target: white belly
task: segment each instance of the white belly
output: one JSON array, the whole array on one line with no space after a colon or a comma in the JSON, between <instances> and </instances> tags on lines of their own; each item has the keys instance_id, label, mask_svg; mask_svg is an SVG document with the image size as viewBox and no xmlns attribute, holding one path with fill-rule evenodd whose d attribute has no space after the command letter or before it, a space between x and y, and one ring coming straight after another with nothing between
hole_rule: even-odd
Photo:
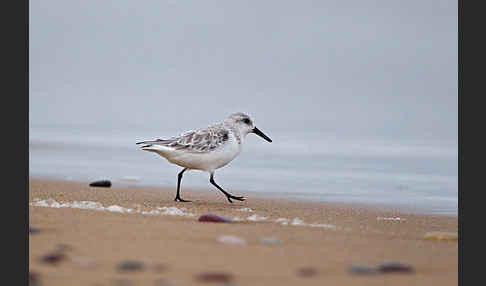
<instances>
[{"instance_id":1,"label":"white belly","mask_svg":"<svg viewBox=\"0 0 486 286\"><path fill-rule=\"evenodd\" d=\"M234 159L241 151L241 144L238 144L233 136L230 136L228 142L215 150L204 153L196 153L188 152L183 150L172 152L169 154L159 154L164 157L170 162L186 168L206 171L211 172L226 165Z\"/></svg>"}]
</instances>

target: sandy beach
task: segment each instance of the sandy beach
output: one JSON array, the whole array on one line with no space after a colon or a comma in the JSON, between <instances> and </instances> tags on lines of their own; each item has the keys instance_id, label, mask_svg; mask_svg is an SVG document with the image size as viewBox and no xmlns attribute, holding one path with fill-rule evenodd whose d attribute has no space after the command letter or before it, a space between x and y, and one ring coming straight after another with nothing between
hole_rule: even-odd
<instances>
[{"instance_id":1,"label":"sandy beach","mask_svg":"<svg viewBox=\"0 0 486 286\"><path fill-rule=\"evenodd\" d=\"M173 202L175 189L113 184L111 188L89 187L89 182L61 181L29 178L29 224L33 231L29 236L29 270L44 285L199 285L203 284L238 285L458 285L458 241L436 241L424 239L425 234L431 232L458 233L458 219L454 216L421 215L382 209L377 207L288 200L262 195L257 196L231 190L235 195L244 195L248 200L231 204L215 189L191 190L184 188L182 194L184 199L193 200L192 204ZM413 272L362 274L350 271L352 266L376 267L386 260L406 264L413 268ZM210 223L197 221L200 216L210 213L233 219L234 223ZM57 253L59 259L42 259L48 253ZM205 274L224 282L212 282L202 278ZM120 263L132 261L124 266ZM92 203L78 203L85 200Z\"/></svg>"}]
</instances>

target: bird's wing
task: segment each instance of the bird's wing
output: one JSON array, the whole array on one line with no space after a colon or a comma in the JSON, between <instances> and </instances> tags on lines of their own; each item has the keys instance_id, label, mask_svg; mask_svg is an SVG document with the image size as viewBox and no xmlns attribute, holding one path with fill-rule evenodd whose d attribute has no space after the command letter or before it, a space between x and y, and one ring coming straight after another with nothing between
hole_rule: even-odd
<instances>
[{"instance_id":1,"label":"bird's wing","mask_svg":"<svg viewBox=\"0 0 486 286\"><path fill-rule=\"evenodd\" d=\"M159 145L173 148L176 150L184 150L189 152L202 153L211 151L221 146L229 140L229 133L226 129L214 127L201 128L203 129L187 131L183 133L179 136L168 139L160 139L149 141L138 142L137 144L144 144L142 148L154 145Z\"/></svg>"}]
</instances>

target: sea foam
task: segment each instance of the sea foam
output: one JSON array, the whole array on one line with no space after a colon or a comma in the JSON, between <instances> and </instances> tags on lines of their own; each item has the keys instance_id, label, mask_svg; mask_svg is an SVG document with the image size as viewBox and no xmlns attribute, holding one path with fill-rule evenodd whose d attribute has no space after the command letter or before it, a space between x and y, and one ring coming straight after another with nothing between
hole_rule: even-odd
<instances>
[{"instance_id":1,"label":"sea foam","mask_svg":"<svg viewBox=\"0 0 486 286\"><path fill-rule=\"evenodd\" d=\"M41 200L37 198L30 203L31 206L47 207L56 208L69 208L82 209L113 212L120 213L136 213L146 215L160 215L183 216L188 216L192 217L195 214L183 212L185 211L176 207L157 207L156 209L148 210L143 210L139 208L135 209L122 207L117 205L111 205L105 208L100 202L86 201L77 201L60 203L53 199Z\"/></svg>"}]
</instances>

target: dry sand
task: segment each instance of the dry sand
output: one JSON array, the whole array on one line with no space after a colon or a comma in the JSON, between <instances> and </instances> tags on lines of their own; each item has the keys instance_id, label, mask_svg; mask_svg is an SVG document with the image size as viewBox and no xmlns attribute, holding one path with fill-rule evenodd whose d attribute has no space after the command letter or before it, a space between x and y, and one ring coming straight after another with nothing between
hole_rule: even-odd
<instances>
[{"instance_id":1,"label":"dry sand","mask_svg":"<svg viewBox=\"0 0 486 286\"><path fill-rule=\"evenodd\" d=\"M113 205L144 211L152 211L160 207L176 207L196 216L145 215L138 213L122 213L81 209L29 206L29 225L39 229L39 233L29 235L29 270L38 274L43 285L215 285L196 279L200 273L230 273L232 280L228 285L458 285L458 241L424 241L425 233L435 231L458 233L458 217L407 214L362 206L284 200L235 192L234 195L245 195L248 201L231 204L215 189L200 191L183 189L181 197L194 201L190 203L177 203L173 201L175 190L134 186L114 186L110 188L92 188L87 183L33 179L29 181L29 201L53 199L58 202L91 201L100 203L105 207ZM376 266L385 260L390 260L411 264L415 271L411 273L360 275L350 273L349 267L354 264ZM198 217L206 213L214 213L232 218L239 217L245 220L231 224L198 222ZM54 265L42 262L41 257L57 248L59 244L65 244L65 259ZM116 268L119 263L128 260L143 262L143 269L123 274ZM300 219L307 224L327 224L320 227L285 225L274 222L277 218ZM242 245L225 244L217 240L222 235L235 235L247 241ZM277 237L282 243L265 244L260 241L263 237ZM260 222L246 220L250 215L268 218ZM243 212L241 208L251 208L254 212ZM400 217L400 221L380 219Z\"/></svg>"}]
</instances>

